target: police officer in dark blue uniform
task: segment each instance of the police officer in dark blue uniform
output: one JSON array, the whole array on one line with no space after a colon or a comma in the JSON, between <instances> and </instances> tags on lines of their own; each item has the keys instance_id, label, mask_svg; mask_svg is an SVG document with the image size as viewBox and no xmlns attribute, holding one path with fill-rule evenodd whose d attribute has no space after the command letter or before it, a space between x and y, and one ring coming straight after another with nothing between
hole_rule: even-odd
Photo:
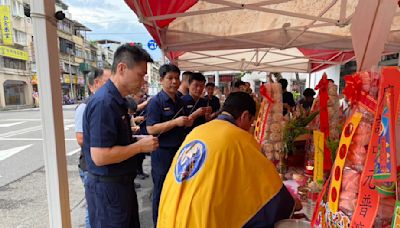
<instances>
[{"instance_id":1,"label":"police officer in dark blue uniform","mask_svg":"<svg viewBox=\"0 0 400 228\"><path fill-rule=\"evenodd\" d=\"M179 77L180 71L177 66L170 64L164 64L159 70L162 87L162 91L157 94L156 96L152 97L147 107L147 112L148 116L146 122L148 134L158 136L160 147L151 154L152 176L154 185L153 196L153 219L154 225L156 228L158 214L158 210L162 187L166 176L176 152L179 148L185 137L185 127L189 127L193 124L193 120L189 119L186 115L183 102L176 94L180 83Z\"/></svg>"},{"instance_id":2,"label":"police officer in dark blue uniform","mask_svg":"<svg viewBox=\"0 0 400 228\"><path fill-rule=\"evenodd\" d=\"M210 82L206 84L206 89L207 95L204 97L207 101L208 106L211 106L212 108L211 120L218 116L221 107L219 98L214 95L215 84L211 82Z\"/></svg>"},{"instance_id":3,"label":"police officer in dark blue uniform","mask_svg":"<svg viewBox=\"0 0 400 228\"><path fill-rule=\"evenodd\" d=\"M75 128L76 138L78 143L81 147L81 152L79 158L79 173L81 177L83 183L86 184L87 176L88 170L87 172L87 167L85 158L82 147L84 142L83 135L83 117L86 106L90 99L90 97L78 105L75 111ZM111 71L107 69L108 70L104 70L100 69L93 72L93 73L88 75L89 89L93 94L107 82L111 75ZM86 228L90 228L89 215L88 211L86 206L86 216L85 220Z\"/></svg>"},{"instance_id":4,"label":"police officer in dark blue uniform","mask_svg":"<svg viewBox=\"0 0 400 228\"><path fill-rule=\"evenodd\" d=\"M85 194L89 212L91 227L140 227L137 198L134 186L134 179L136 175L136 168L137 162L134 156L140 153L154 151L158 146L158 139L152 136L147 137L135 142L133 141L131 128L129 119L127 101L124 96L138 92L144 82L144 77L147 72L147 62L152 62L151 56L143 49L129 44L124 44L117 49L114 56L111 79L100 89L94 95L87 105L83 119L83 126L84 140L83 151L87 162L88 174L87 183L85 187Z\"/></svg>"},{"instance_id":5,"label":"police officer in dark blue uniform","mask_svg":"<svg viewBox=\"0 0 400 228\"><path fill-rule=\"evenodd\" d=\"M188 133L194 128L210 120L210 115L212 110L211 106L207 106L207 102L202 96L204 91L205 85L206 80L203 74L199 73L192 73L189 77L189 93L183 96L182 99L184 103L186 111L190 117L190 118L194 120L193 126L186 129L187 133Z\"/></svg>"},{"instance_id":6,"label":"police officer in dark blue uniform","mask_svg":"<svg viewBox=\"0 0 400 228\"><path fill-rule=\"evenodd\" d=\"M184 95L188 94L189 86L189 79L190 75L194 72L188 71L186 71L182 73L182 79L180 83L180 85L177 91L177 96L180 97L184 96Z\"/></svg>"}]
</instances>

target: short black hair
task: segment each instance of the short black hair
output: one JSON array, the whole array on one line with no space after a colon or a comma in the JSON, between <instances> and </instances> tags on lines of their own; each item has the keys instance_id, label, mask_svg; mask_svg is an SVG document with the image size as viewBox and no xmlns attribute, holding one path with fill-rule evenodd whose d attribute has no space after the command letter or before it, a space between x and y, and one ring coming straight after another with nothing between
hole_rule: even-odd
<instances>
[{"instance_id":1,"label":"short black hair","mask_svg":"<svg viewBox=\"0 0 400 228\"><path fill-rule=\"evenodd\" d=\"M103 76L104 72L104 70L102 69L95 69L94 71L90 71L88 75L88 82L90 86L94 85L94 80L98 78Z\"/></svg>"},{"instance_id":2,"label":"short black hair","mask_svg":"<svg viewBox=\"0 0 400 228\"><path fill-rule=\"evenodd\" d=\"M282 89L286 89L288 85L288 81L285 79L283 78L278 81L281 85L282 87Z\"/></svg>"},{"instance_id":3,"label":"short black hair","mask_svg":"<svg viewBox=\"0 0 400 228\"><path fill-rule=\"evenodd\" d=\"M314 90L310 88L306 88L303 92L303 96L307 97L308 96L312 96L312 97L317 94L315 92Z\"/></svg>"},{"instance_id":4,"label":"short black hair","mask_svg":"<svg viewBox=\"0 0 400 228\"><path fill-rule=\"evenodd\" d=\"M206 84L206 87L215 87L215 84L211 82L210 82Z\"/></svg>"},{"instance_id":5,"label":"short black hair","mask_svg":"<svg viewBox=\"0 0 400 228\"><path fill-rule=\"evenodd\" d=\"M329 79L327 80L333 83L335 83L333 79Z\"/></svg>"},{"instance_id":6,"label":"short black hair","mask_svg":"<svg viewBox=\"0 0 400 228\"><path fill-rule=\"evenodd\" d=\"M182 73L182 80L188 80L193 73L194 72L188 71L186 71Z\"/></svg>"},{"instance_id":7,"label":"short black hair","mask_svg":"<svg viewBox=\"0 0 400 228\"><path fill-rule=\"evenodd\" d=\"M194 81L206 82L205 76L201 73L192 73L189 78L189 85Z\"/></svg>"},{"instance_id":8,"label":"short black hair","mask_svg":"<svg viewBox=\"0 0 400 228\"><path fill-rule=\"evenodd\" d=\"M135 66L134 65L140 62L153 62L153 60L150 56L147 51L140 47L136 45L130 44L124 44L120 46L119 46L115 52L112 66L111 70L114 75L117 71L117 67L119 63L124 63L129 67L127 68L131 69Z\"/></svg>"},{"instance_id":9,"label":"short black hair","mask_svg":"<svg viewBox=\"0 0 400 228\"><path fill-rule=\"evenodd\" d=\"M135 100L131 97L127 97L126 100L127 98L128 105L128 109L132 112L136 112L137 110L137 104Z\"/></svg>"},{"instance_id":10,"label":"short black hair","mask_svg":"<svg viewBox=\"0 0 400 228\"><path fill-rule=\"evenodd\" d=\"M176 65L172 64L166 64L162 65L159 69L159 73L161 78L164 78L165 75L170 72L174 72L178 74L178 75L180 74L180 70Z\"/></svg>"},{"instance_id":11,"label":"short black hair","mask_svg":"<svg viewBox=\"0 0 400 228\"><path fill-rule=\"evenodd\" d=\"M240 80L236 81L234 84L234 88L239 88L240 86L245 85L245 82L244 82Z\"/></svg>"},{"instance_id":12,"label":"short black hair","mask_svg":"<svg viewBox=\"0 0 400 228\"><path fill-rule=\"evenodd\" d=\"M256 106L255 102L251 96L248 93L244 92L233 92L228 96L222 108L222 111L228 112L230 114L235 118L233 119L238 119L242 114L243 112L247 111L253 116L255 116L256 112Z\"/></svg>"}]
</instances>

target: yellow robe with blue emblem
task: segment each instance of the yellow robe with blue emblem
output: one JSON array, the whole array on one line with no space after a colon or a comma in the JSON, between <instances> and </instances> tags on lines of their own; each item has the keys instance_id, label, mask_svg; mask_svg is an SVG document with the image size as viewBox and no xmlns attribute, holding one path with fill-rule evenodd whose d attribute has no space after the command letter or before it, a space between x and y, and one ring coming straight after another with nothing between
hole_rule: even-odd
<instances>
[{"instance_id":1,"label":"yellow robe with blue emblem","mask_svg":"<svg viewBox=\"0 0 400 228\"><path fill-rule=\"evenodd\" d=\"M227 121L221 120L214 120L196 128L189 134L176 154L163 186L159 210L158 223L158 228L195 228L202 227L206 228L241 227L247 223L263 206L279 192L283 185L274 165L260 152L260 147L252 135ZM197 139L204 147L205 153L197 154L197 162L192 162L190 168L197 167L197 172L190 171L185 173L180 168L179 164L183 163L182 154L188 151Z\"/></svg>"}]
</instances>

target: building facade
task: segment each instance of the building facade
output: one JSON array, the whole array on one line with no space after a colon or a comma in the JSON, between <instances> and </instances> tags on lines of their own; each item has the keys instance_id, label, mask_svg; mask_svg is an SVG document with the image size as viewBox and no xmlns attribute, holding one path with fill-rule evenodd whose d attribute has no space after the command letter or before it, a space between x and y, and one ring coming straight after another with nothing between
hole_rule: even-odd
<instances>
[{"instance_id":1,"label":"building facade","mask_svg":"<svg viewBox=\"0 0 400 228\"><path fill-rule=\"evenodd\" d=\"M36 69L36 59L34 50L32 24L30 18L25 15L25 11L29 11L30 0L0 0L0 106L0 110L30 107L34 104L33 95L38 96L38 75ZM58 32L57 30L58 39L60 66L60 78L62 90L60 97L68 97L69 100L75 102L82 99L88 95L88 91L85 78L88 72L94 68L98 68L97 59L97 44L86 40L84 32L91 31L80 23L71 19L71 15L68 12L68 6L60 0L56 0L56 11L64 11L66 18L57 22Z\"/></svg>"},{"instance_id":2,"label":"building facade","mask_svg":"<svg viewBox=\"0 0 400 228\"><path fill-rule=\"evenodd\" d=\"M10 109L31 106L33 103L32 95L33 91L31 83L33 74L32 73L32 27L30 18L25 17L24 12L24 5L29 5L29 0L0 0L0 71L0 109Z\"/></svg>"},{"instance_id":3,"label":"building facade","mask_svg":"<svg viewBox=\"0 0 400 228\"><path fill-rule=\"evenodd\" d=\"M156 61L152 62L154 63L148 63L147 66L147 74L145 78L145 79L149 84L149 95L154 95L158 93L161 89L160 79L159 70L161 63Z\"/></svg>"},{"instance_id":4,"label":"building facade","mask_svg":"<svg viewBox=\"0 0 400 228\"><path fill-rule=\"evenodd\" d=\"M61 1L57 1L56 6L56 11L61 10L65 13L66 17L65 19L58 21L58 29L57 33L59 42L60 77L62 91L62 95L64 104L75 102L81 100L88 95L88 90L86 84L86 74L92 69L97 67L97 46L94 44L86 40L84 33L91 30L77 21L72 20L71 16L68 12L68 6Z\"/></svg>"},{"instance_id":5,"label":"building facade","mask_svg":"<svg viewBox=\"0 0 400 228\"><path fill-rule=\"evenodd\" d=\"M97 67L101 69L111 69L112 64L115 50L121 44L120 42L106 39L102 39L104 40L98 40L96 41L97 47Z\"/></svg>"}]
</instances>

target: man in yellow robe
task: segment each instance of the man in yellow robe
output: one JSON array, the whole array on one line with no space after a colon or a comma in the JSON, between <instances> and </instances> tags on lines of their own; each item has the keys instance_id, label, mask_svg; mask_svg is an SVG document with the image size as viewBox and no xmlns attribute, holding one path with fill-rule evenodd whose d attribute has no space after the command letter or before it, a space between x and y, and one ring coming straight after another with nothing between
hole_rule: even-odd
<instances>
[{"instance_id":1,"label":"man in yellow robe","mask_svg":"<svg viewBox=\"0 0 400 228\"><path fill-rule=\"evenodd\" d=\"M277 221L290 217L294 209L295 202L283 184L274 166L260 151L260 146L248 131L254 119L256 110L255 103L249 94L242 92L236 92L230 94L223 106L222 113L217 119L196 128L189 134L176 154L163 186L160 204L158 221L157 225L161 228L187 227L194 228L202 227L206 228L243 227L272 227Z\"/></svg>"}]
</instances>

